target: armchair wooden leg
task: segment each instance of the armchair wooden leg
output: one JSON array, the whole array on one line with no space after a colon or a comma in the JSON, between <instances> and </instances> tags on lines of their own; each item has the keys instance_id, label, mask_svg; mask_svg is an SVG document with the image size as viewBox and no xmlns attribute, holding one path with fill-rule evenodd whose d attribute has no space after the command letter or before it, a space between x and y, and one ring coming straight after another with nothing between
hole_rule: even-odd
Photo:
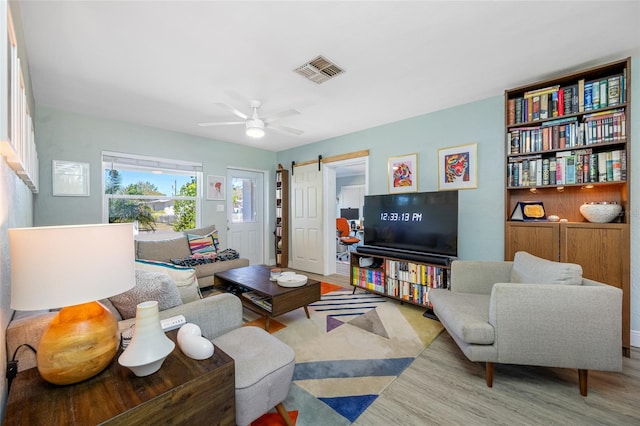
<instances>
[{"instance_id":1,"label":"armchair wooden leg","mask_svg":"<svg viewBox=\"0 0 640 426\"><path fill-rule=\"evenodd\" d=\"M287 426L293 426L293 424L289 415L283 404L284 403L278 403L275 408Z\"/></svg>"},{"instance_id":2,"label":"armchair wooden leg","mask_svg":"<svg viewBox=\"0 0 640 426\"><path fill-rule=\"evenodd\" d=\"M486 362L486 383L488 387L492 387L493 383L494 365L492 362Z\"/></svg>"},{"instance_id":3,"label":"armchair wooden leg","mask_svg":"<svg viewBox=\"0 0 640 426\"><path fill-rule=\"evenodd\" d=\"M588 383L588 370L586 369L578 369L579 377L579 381L580 393L581 395L586 397L587 395Z\"/></svg>"}]
</instances>

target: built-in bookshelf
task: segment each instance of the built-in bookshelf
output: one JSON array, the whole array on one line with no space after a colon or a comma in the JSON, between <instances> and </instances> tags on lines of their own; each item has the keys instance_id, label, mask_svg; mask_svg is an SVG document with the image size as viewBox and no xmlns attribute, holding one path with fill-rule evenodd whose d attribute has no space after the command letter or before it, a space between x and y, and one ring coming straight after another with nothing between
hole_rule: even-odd
<instances>
[{"instance_id":1,"label":"built-in bookshelf","mask_svg":"<svg viewBox=\"0 0 640 426\"><path fill-rule=\"evenodd\" d=\"M629 131L629 61L625 60L557 79L507 91L505 95L506 109L507 177L507 188L563 187L569 185L593 185L627 182L627 151ZM621 202L625 201L616 199L609 201Z\"/></svg>"},{"instance_id":2,"label":"built-in bookshelf","mask_svg":"<svg viewBox=\"0 0 640 426\"><path fill-rule=\"evenodd\" d=\"M522 250L550 260L577 263L583 267L583 276L623 289L622 343L625 355L630 355L630 242L629 238L631 117L631 60L621 60L505 91L505 141L506 145L505 176L505 259L511 260L516 252ZM622 205L622 213L610 223L589 223L580 213L579 207L585 203L616 203ZM545 219L534 221L511 221L511 215L519 202L525 203L533 201L542 203L546 217L557 215L559 222L550 222Z\"/></svg>"},{"instance_id":3,"label":"built-in bookshelf","mask_svg":"<svg viewBox=\"0 0 640 426\"><path fill-rule=\"evenodd\" d=\"M288 251L289 243L288 239L289 229L289 208L288 204L289 196L289 175L287 170L283 169L276 170L275 193L276 210L275 219L275 244L276 266L284 268L288 266Z\"/></svg>"},{"instance_id":4,"label":"built-in bookshelf","mask_svg":"<svg viewBox=\"0 0 640 426\"><path fill-rule=\"evenodd\" d=\"M356 288L364 289L371 292L402 301L425 307L430 307L429 296L429 290L433 288L448 288L450 284L450 270L448 266L436 265L406 260L394 257L378 256L373 256L352 251L351 258L350 284ZM359 266L362 258L372 260L370 266Z\"/></svg>"}]
</instances>

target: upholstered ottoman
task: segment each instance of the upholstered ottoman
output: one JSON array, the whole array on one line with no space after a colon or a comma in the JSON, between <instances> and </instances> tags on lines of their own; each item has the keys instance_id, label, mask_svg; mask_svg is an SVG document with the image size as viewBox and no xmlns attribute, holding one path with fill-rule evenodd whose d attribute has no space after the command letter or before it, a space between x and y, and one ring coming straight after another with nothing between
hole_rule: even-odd
<instances>
[{"instance_id":1,"label":"upholstered ottoman","mask_svg":"<svg viewBox=\"0 0 640 426\"><path fill-rule=\"evenodd\" d=\"M290 419L282 403L287 397L293 376L295 361L295 353L290 347L271 335L261 328L250 326L238 328L214 339L212 342L235 360L236 425L245 426L275 407L287 424L291 424Z\"/></svg>"}]
</instances>

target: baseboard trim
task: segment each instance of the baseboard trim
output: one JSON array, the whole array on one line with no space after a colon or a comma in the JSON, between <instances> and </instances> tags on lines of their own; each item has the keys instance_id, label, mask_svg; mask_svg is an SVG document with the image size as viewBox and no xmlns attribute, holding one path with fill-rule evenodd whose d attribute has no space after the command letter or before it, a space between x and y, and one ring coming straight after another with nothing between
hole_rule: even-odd
<instances>
[{"instance_id":1,"label":"baseboard trim","mask_svg":"<svg viewBox=\"0 0 640 426\"><path fill-rule=\"evenodd\" d=\"M631 330L630 335L630 344L631 346L640 348L640 330Z\"/></svg>"}]
</instances>

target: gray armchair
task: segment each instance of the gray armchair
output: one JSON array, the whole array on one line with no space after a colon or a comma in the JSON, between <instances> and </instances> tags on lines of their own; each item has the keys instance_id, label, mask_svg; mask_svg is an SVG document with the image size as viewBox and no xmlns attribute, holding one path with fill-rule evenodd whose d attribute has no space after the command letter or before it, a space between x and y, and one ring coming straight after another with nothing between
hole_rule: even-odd
<instances>
[{"instance_id":1,"label":"gray armchair","mask_svg":"<svg viewBox=\"0 0 640 426\"><path fill-rule=\"evenodd\" d=\"M582 268L578 265L548 261L519 251L512 262L453 261L451 272L451 289L434 289L429 292L434 311L451 336L469 360L486 363L486 385L492 388L494 363L517 364L578 369L580 393L586 397L588 370L620 371L622 367L621 315L622 293L620 289L581 277Z\"/></svg>"}]
</instances>

